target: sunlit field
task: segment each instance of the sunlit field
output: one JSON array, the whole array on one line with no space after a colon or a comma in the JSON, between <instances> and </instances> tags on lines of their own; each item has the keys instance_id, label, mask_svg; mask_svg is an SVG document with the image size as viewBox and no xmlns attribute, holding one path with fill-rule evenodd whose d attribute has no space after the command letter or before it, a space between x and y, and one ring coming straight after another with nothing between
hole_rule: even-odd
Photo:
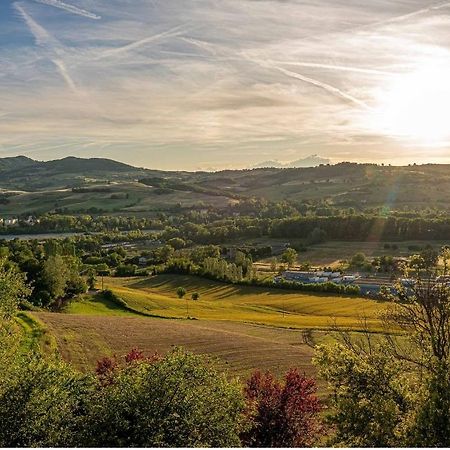
<instances>
[{"instance_id":1,"label":"sunlit field","mask_svg":"<svg viewBox=\"0 0 450 450\"><path fill-rule=\"evenodd\" d=\"M231 285L190 276L172 275L160 275L148 278L109 278L104 281L105 287L111 290L137 312L159 317L183 319L187 317L203 320L233 321L281 327L327 329L336 325L353 329L361 329L361 318L367 318L367 323L375 330L379 330L381 325L377 315L386 307L384 303L363 298L359 298L320 294L312 294L274 289ZM128 313L102 302L86 300L72 303L68 309L68 313L121 315ZM178 299L176 291L179 286L185 288L187 293L184 299ZM199 300L193 301L190 296L195 292L200 294Z\"/></svg>"}]
</instances>

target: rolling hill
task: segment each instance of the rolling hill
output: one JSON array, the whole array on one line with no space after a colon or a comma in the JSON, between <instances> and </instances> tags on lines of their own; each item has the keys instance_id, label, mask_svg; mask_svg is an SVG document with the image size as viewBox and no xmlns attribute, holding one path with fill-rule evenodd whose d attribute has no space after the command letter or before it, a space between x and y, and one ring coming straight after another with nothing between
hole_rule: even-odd
<instances>
[{"instance_id":1,"label":"rolling hill","mask_svg":"<svg viewBox=\"0 0 450 450\"><path fill-rule=\"evenodd\" d=\"M0 158L0 189L7 200L2 202L7 206L3 209L6 214L21 214L52 211L58 208L66 208L68 212L75 212L101 206L104 211L131 213L159 210L161 204L165 208L204 206L224 207L241 199L253 197L274 201L288 200L295 202L313 201L341 208L353 207L358 210L382 206L387 210L421 210L432 208L448 212L450 203L450 165L439 165L381 166L373 164L340 163L335 165L323 164L317 167L299 168L265 168L208 172L161 171L135 167L108 159L96 158L86 159L71 157L53 161L35 161L27 157ZM95 188L87 195L85 189L74 192L72 188ZM101 192L95 192L99 188L106 188ZM112 193L105 197L106 189Z\"/></svg>"}]
</instances>

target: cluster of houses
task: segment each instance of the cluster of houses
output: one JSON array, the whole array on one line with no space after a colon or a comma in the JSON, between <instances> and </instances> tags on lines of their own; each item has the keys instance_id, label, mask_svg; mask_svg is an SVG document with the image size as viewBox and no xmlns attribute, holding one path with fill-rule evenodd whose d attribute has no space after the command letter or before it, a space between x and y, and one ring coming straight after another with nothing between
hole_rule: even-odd
<instances>
[{"instance_id":1,"label":"cluster of houses","mask_svg":"<svg viewBox=\"0 0 450 450\"><path fill-rule=\"evenodd\" d=\"M284 272L273 280L276 282L285 281L308 284L309 283L323 283L332 282L337 284L354 285L359 287L362 294L366 295L379 293L382 286L387 286L392 287L392 280L387 277L363 277L358 274L344 274L340 272L324 271L301 271L289 270Z\"/></svg>"},{"instance_id":2,"label":"cluster of houses","mask_svg":"<svg viewBox=\"0 0 450 450\"><path fill-rule=\"evenodd\" d=\"M303 283L322 283L331 282L339 284L349 284L353 282L357 279L357 275L344 275L340 272L322 271L300 271L288 270L278 277L275 278L275 281L279 281L283 280L287 281Z\"/></svg>"},{"instance_id":3,"label":"cluster of houses","mask_svg":"<svg viewBox=\"0 0 450 450\"><path fill-rule=\"evenodd\" d=\"M0 226L7 227L13 227L21 225L25 225L32 226L39 223L41 221L40 220L33 216L28 216L27 218L21 219L20 219L16 217L12 217L4 218L0 217Z\"/></svg>"}]
</instances>

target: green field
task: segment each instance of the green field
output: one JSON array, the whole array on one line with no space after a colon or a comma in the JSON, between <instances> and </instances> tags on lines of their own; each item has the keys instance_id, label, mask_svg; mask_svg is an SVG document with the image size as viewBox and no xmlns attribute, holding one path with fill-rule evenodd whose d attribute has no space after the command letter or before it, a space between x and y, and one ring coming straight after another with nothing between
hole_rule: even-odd
<instances>
[{"instance_id":1,"label":"green field","mask_svg":"<svg viewBox=\"0 0 450 450\"><path fill-rule=\"evenodd\" d=\"M177 205L184 207L192 207L196 205L210 205L216 207L226 206L230 200L225 197L185 191L176 191L160 194L153 188L137 182L123 182L107 184L85 184L86 191L73 191L69 188L48 189L40 191L29 192L25 191L10 192L9 203L2 206L2 213L8 215L24 214L33 212L41 214L46 212L53 211L57 208L63 208L69 212L85 211L94 208L110 213L120 211L132 214L140 212L148 212L168 209Z\"/></svg>"},{"instance_id":2,"label":"green field","mask_svg":"<svg viewBox=\"0 0 450 450\"><path fill-rule=\"evenodd\" d=\"M110 300L100 293L84 296L71 302L63 313L32 313L56 339L62 356L82 370L92 370L97 360L106 355L123 355L136 346L148 354L156 352L164 353L174 346L181 346L195 352L208 354L218 358L222 367L230 369L234 373L245 376L255 369L272 370L279 375L294 365L309 373L314 373L311 361L313 350L305 343L304 334L306 329L317 342L328 338L335 323L347 329L357 332L362 329L361 317L367 317L367 322L374 332L382 329L378 316L386 304L365 299L331 295L308 294L281 290L229 285L196 277L177 275L160 275L146 278L105 278L105 287L113 291L116 297ZM176 296L176 289L181 286L187 290L186 298L181 300ZM193 292L200 293L200 299L194 302L190 297Z\"/></svg>"},{"instance_id":3,"label":"green field","mask_svg":"<svg viewBox=\"0 0 450 450\"><path fill-rule=\"evenodd\" d=\"M173 318L183 318L190 317L202 320L217 320L241 322L281 327L300 328L328 329L336 323L340 326L353 329L361 329L360 318L365 317L372 328L377 331L381 325L377 316L384 307L383 303L367 299L323 294L312 294L274 289L231 285L190 276L176 275L161 275L147 278L109 278L105 280L105 286L112 290L132 308L140 312L160 317ZM187 292L186 299L180 300L177 296L176 291L178 287L184 287ZM199 292L200 300L194 301L189 298L193 292ZM72 312L79 312L76 305L72 305ZM88 310L89 306L85 304L80 307Z\"/></svg>"}]
</instances>

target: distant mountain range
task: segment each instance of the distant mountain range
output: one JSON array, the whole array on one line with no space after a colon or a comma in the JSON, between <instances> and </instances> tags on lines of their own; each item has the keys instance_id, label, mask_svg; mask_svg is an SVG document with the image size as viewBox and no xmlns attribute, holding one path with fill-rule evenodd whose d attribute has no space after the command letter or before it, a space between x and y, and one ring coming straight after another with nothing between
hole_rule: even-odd
<instances>
[{"instance_id":1,"label":"distant mountain range","mask_svg":"<svg viewBox=\"0 0 450 450\"><path fill-rule=\"evenodd\" d=\"M283 162L276 160L271 160L259 163L253 167L255 168L301 168L316 167L322 164L330 164L331 160L327 158L322 157L318 155L310 155L310 156L293 161L289 162Z\"/></svg>"}]
</instances>

